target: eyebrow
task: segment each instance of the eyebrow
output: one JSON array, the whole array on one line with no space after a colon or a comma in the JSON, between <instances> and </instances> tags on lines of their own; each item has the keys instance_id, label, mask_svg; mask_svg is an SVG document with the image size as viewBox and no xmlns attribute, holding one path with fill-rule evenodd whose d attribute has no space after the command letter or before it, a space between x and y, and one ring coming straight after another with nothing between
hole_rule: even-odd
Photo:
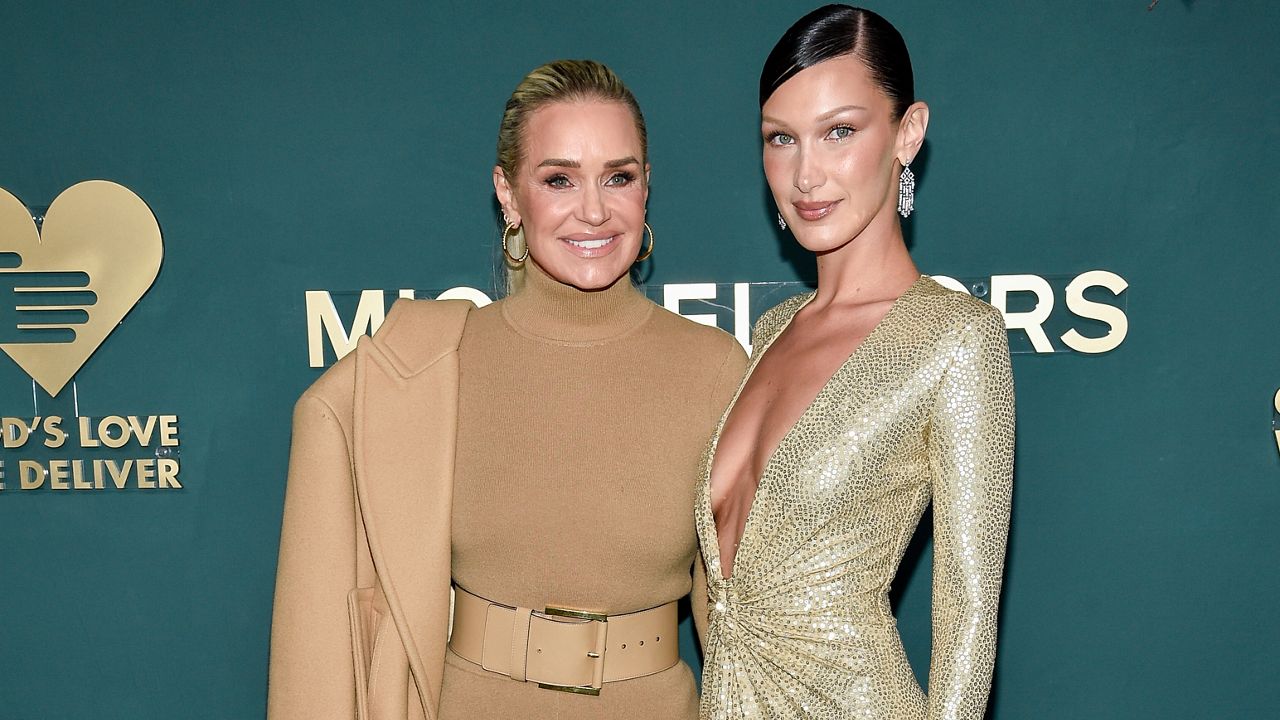
<instances>
[{"instance_id":1,"label":"eyebrow","mask_svg":"<svg viewBox=\"0 0 1280 720\"><path fill-rule=\"evenodd\" d=\"M559 158L550 158L539 163L538 167L553 167L580 168L581 164L577 161ZM626 156L628 157L607 161L605 167L611 169L634 164L638 165L639 161L633 156Z\"/></svg>"},{"instance_id":2,"label":"eyebrow","mask_svg":"<svg viewBox=\"0 0 1280 720\"><path fill-rule=\"evenodd\" d=\"M869 108L857 105L847 105L835 108L824 113L815 118L815 122L822 122L849 111L865 111ZM786 125L787 123L772 117L764 115L761 120L778 125Z\"/></svg>"},{"instance_id":3,"label":"eyebrow","mask_svg":"<svg viewBox=\"0 0 1280 720\"><path fill-rule=\"evenodd\" d=\"M817 118L817 121L823 121L844 113L849 111L858 110L867 110L867 108L863 106L853 105L846 105L831 110L824 113Z\"/></svg>"}]
</instances>

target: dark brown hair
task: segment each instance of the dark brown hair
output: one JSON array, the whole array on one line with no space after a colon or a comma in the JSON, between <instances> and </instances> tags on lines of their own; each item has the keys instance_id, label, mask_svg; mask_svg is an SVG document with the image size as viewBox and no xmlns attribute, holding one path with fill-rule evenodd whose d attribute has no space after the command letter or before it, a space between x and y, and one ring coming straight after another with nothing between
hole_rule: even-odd
<instances>
[{"instance_id":1,"label":"dark brown hair","mask_svg":"<svg viewBox=\"0 0 1280 720\"><path fill-rule=\"evenodd\" d=\"M799 72L829 59L850 55L859 58L870 71L872 79L893 102L894 119L900 119L915 98L911 61L904 41L897 29L881 16L869 10L840 4L831 4L810 12L790 27L778 41L766 60L760 76L760 103L762 107L771 95L785 82Z\"/></svg>"}]
</instances>

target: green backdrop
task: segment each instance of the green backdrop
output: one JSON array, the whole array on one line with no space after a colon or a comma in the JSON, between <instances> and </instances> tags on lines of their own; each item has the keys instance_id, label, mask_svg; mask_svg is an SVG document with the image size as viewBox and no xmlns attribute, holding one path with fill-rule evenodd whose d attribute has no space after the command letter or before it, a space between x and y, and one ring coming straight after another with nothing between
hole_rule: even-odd
<instances>
[{"instance_id":1,"label":"green backdrop","mask_svg":"<svg viewBox=\"0 0 1280 720\"><path fill-rule=\"evenodd\" d=\"M78 180L107 177L131 188L150 204L165 231L166 258L156 285L56 400L36 394L39 414L179 414L183 491L67 492L0 490L0 718L259 718L264 712L270 609L292 401L318 373L307 365L304 290L490 287L497 230L490 181L496 127L505 97L526 70L553 57L593 57L611 64L633 88L648 116L654 173L649 217L659 236L649 283L804 280L813 272L776 231L759 164L756 74L773 41L810 3L514 3L338 2L178 3L149 0L130 3L0 4L0 186L38 207ZM1279 706L1280 462L1270 426L1279 373L1280 189L1279 3L1253 0L1116 0L960 3L885 0L874 7L901 28L913 52L919 93L934 109L909 236L922 269L968 279L1012 272L1064 277L1103 268L1126 278L1130 336L1110 354L1017 354L1019 430L1015 508L991 718L1266 718ZM922 532L893 593L906 646L921 678L928 672L929 548ZM0 416L32 415L31 380L8 359L0 359Z\"/></svg>"}]
</instances>

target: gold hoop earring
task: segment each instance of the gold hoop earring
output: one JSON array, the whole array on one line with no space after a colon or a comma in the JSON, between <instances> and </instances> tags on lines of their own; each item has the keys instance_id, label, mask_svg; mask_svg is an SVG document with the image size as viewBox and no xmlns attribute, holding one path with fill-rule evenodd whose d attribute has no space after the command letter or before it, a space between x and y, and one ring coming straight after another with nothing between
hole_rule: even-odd
<instances>
[{"instance_id":1,"label":"gold hoop earring","mask_svg":"<svg viewBox=\"0 0 1280 720\"><path fill-rule=\"evenodd\" d=\"M522 256L518 258L512 255L508 248L508 241L513 229L517 234L520 228L508 222L503 230L502 241L502 248L504 256L512 263L517 265L521 264L528 258L529 252L529 248L526 241L524 251Z\"/></svg>"},{"instance_id":2,"label":"gold hoop earring","mask_svg":"<svg viewBox=\"0 0 1280 720\"><path fill-rule=\"evenodd\" d=\"M635 262L641 262L647 260L652 255L654 247L654 237L653 232L648 223L644 223L644 227L649 236L649 244L647 249L636 258Z\"/></svg>"}]
</instances>

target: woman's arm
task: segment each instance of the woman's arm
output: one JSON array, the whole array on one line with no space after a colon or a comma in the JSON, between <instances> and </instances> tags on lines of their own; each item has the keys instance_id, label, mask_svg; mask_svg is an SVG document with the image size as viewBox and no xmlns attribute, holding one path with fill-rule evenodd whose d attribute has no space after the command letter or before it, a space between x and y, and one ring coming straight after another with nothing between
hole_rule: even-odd
<instances>
[{"instance_id":1,"label":"woman's arm","mask_svg":"<svg viewBox=\"0 0 1280 720\"><path fill-rule=\"evenodd\" d=\"M268 692L268 719L273 720L316 720L324 718L352 718L356 715L352 645L347 595L356 584L356 535L354 497L347 440L334 409L320 397L307 393L298 402L294 411L292 440L272 620Z\"/></svg>"},{"instance_id":2,"label":"woman's arm","mask_svg":"<svg viewBox=\"0 0 1280 720\"><path fill-rule=\"evenodd\" d=\"M929 442L933 487L935 553L933 567L932 659L928 684L929 720L981 719L985 711L996 647L998 606L1009 523L1014 447L1014 398L1006 331L1001 313L985 305L980 314L967 320L952 351L951 364L943 376L932 417Z\"/></svg>"}]
</instances>

